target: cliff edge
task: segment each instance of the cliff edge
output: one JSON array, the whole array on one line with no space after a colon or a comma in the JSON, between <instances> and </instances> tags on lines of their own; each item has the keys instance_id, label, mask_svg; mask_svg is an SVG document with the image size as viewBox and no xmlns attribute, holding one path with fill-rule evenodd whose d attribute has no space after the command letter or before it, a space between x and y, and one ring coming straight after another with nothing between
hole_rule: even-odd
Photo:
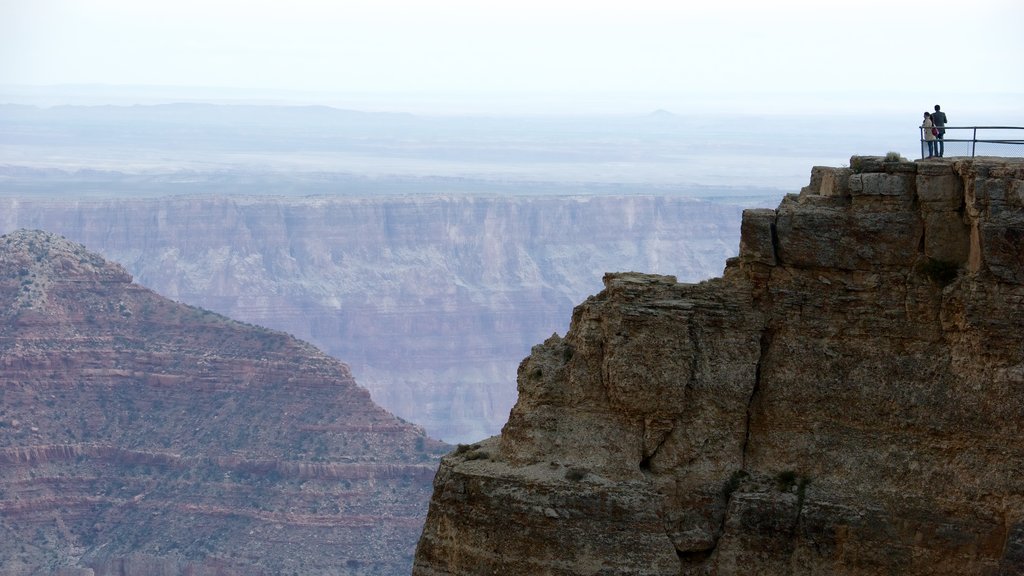
<instances>
[{"instance_id":1,"label":"cliff edge","mask_svg":"<svg viewBox=\"0 0 1024 576\"><path fill-rule=\"evenodd\" d=\"M501 435L458 450L443 459L414 565L414 576L464 575L899 574L1024 574L1024 441L1024 178L1024 161L987 158L888 163L877 157L853 157L850 168L814 167L809 185L773 210L748 210L743 216L740 255L727 263L723 277L694 285L678 284L674 278L633 273L607 274L603 291L576 307L568 333L535 346L518 370L519 398Z\"/></svg>"}]
</instances>

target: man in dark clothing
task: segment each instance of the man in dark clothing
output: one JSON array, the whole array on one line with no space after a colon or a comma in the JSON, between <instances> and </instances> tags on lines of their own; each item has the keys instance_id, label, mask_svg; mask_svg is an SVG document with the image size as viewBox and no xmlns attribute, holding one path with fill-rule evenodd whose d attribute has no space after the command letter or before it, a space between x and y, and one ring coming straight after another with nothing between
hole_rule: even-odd
<instances>
[{"instance_id":1,"label":"man in dark clothing","mask_svg":"<svg viewBox=\"0 0 1024 576\"><path fill-rule=\"evenodd\" d=\"M940 107L937 103L934 107L934 112L931 117L934 127L938 130L936 146L938 156L942 157L944 153L944 135L945 131L944 126L946 125L947 121L945 113L940 111Z\"/></svg>"}]
</instances>

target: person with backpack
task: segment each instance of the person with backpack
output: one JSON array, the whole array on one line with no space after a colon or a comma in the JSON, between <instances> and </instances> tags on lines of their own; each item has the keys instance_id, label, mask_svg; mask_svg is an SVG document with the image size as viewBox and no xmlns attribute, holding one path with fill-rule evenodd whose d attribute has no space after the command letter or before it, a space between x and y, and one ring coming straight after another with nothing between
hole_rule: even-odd
<instances>
[{"instance_id":1,"label":"person with backpack","mask_svg":"<svg viewBox=\"0 0 1024 576\"><path fill-rule=\"evenodd\" d=\"M936 104L934 107L934 113L930 115L933 125L937 130L937 140L935 144L937 156L942 157L944 154L944 137L945 131L944 127L947 122L946 114L940 110L940 105Z\"/></svg>"}]
</instances>

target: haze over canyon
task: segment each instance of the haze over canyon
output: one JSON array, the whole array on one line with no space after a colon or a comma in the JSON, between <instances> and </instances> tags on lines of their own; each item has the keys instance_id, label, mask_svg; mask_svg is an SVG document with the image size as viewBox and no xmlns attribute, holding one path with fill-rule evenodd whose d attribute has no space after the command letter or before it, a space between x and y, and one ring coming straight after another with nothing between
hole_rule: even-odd
<instances>
[{"instance_id":1,"label":"haze over canyon","mask_svg":"<svg viewBox=\"0 0 1024 576\"><path fill-rule=\"evenodd\" d=\"M138 282L170 297L242 320L295 334L350 365L357 379L386 408L450 442L475 440L498 432L515 398L514 371L533 343L566 328L572 306L599 289L605 271L648 270L694 280L716 275L735 250L741 205L766 205L781 193L771 188L666 183L685 153L717 154L692 136L679 136L681 126L711 134L729 128L664 113L635 118L526 120L418 117L398 114L368 114L317 107L170 105L146 107L0 107L9 164L0 165L0 233L28 227L63 234L126 266ZM788 147L796 162L807 144L797 140Z\"/></svg>"}]
</instances>

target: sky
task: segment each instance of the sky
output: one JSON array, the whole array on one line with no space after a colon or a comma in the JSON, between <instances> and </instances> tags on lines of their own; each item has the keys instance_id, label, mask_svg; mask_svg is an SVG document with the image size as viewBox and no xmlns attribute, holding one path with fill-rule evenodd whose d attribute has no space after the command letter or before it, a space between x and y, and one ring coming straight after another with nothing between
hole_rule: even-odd
<instances>
[{"instance_id":1,"label":"sky","mask_svg":"<svg viewBox=\"0 0 1024 576\"><path fill-rule=\"evenodd\" d=\"M1024 50L1024 3L1019 0L932 1L868 0L840 3L811 0L740 1L598 0L173 0L0 0L0 87L68 85L158 87L181 94L217 89L229 94L320 94L370 103L387 98L407 106L474 101L558 106L674 105L732 102L738 107L780 104L796 110L890 100L922 102L949 92L946 100L992 94L1024 94L1024 74L1019 73Z\"/></svg>"}]
</instances>

